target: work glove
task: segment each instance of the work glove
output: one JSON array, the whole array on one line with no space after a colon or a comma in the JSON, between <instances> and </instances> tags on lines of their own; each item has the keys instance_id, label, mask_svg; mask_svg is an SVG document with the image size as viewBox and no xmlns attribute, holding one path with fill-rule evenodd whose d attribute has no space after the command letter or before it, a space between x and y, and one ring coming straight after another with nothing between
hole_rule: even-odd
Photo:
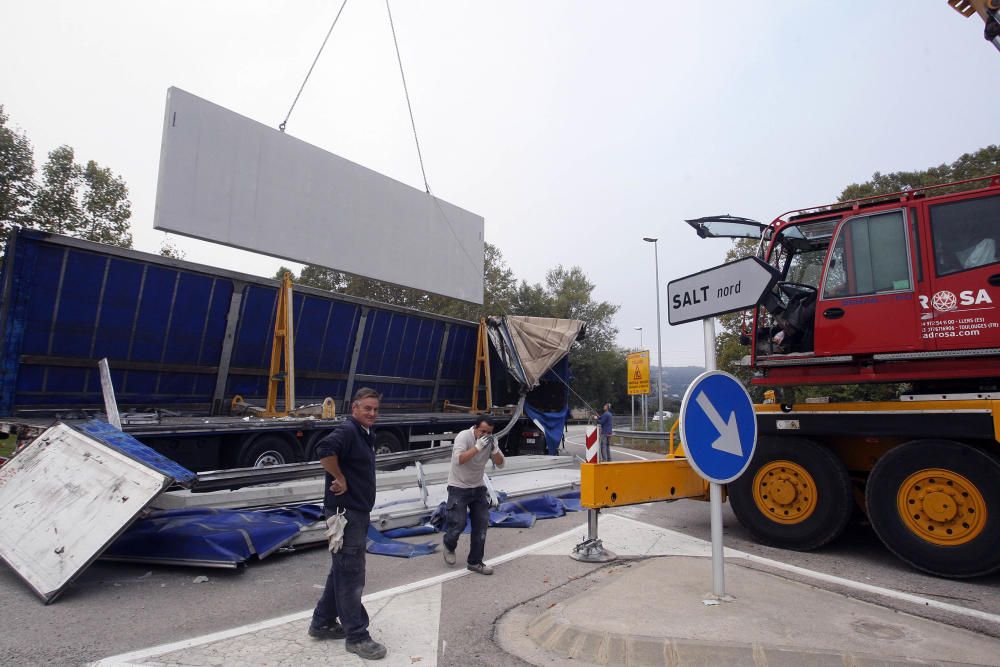
<instances>
[{"instance_id":1,"label":"work glove","mask_svg":"<svg viewBox=\"0 0 1000 667\"><path fill-rule=\"evenodd\" d=\"M478 451L482 451L485 449L491 453L496 449L497 445L495 436L487 435L477 439L475 446Z\"/></svg>"},{"instance_id":2,"label":"work glove","mask_svg":"<svg viewBox=\"0 0 1000 667\"><path fill-rule=\"evenodd\" d=\"M343 545L344 530L347 522L344 509L338 509L334 515L326 518L327 530L325 533L329 543L329 551L332 553L337 553Z\"/></svg>"}]
</instances>

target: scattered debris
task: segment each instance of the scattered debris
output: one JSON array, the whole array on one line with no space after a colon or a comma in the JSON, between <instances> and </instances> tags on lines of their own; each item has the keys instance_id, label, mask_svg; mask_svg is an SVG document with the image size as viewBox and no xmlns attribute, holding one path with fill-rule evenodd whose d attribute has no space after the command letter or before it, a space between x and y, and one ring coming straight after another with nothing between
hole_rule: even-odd
<instances>
[{"instance_id":1,"label":"scattered debris","mask_svg":"<svg viewBox=\"0 0 1000 667\"><path fill-rule=\"evenodd\" d=\"M193 584L197 584L209 582L209 577L202 575L195 577L192 582Z\"/></svg>"}]
</instances>

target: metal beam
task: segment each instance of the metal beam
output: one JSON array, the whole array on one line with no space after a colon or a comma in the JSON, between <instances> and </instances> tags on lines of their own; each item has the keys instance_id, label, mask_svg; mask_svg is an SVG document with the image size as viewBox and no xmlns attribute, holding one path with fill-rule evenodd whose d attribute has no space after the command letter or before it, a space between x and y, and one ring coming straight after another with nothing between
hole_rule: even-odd
<instances>
[{"instance_id":1,"label":"metal beam","mask_svg":"<svg viewBox=\"0 0 1000 667\"><path fill-rule=\"evenodd\" d=\"M673 500L684 498L708 499L709 484L700 478L685 458L646 461L612 462L593 464L581 464L581 505L594 509L623 506L656 501Z\"/></svg>"}]
</instances>

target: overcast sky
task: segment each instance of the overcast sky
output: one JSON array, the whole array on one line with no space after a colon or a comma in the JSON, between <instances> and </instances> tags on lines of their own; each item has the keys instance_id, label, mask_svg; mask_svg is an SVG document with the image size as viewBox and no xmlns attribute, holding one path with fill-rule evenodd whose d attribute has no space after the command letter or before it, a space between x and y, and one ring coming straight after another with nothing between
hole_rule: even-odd
<instances>
[{"instance_id":1,"label":"overcast sky","mask_svg":"<svg viewBox=\"0 0 1000 667\"><path fill-rule=\"evenodd\" d=\"M556 264L581 266L596 287L594 297L622 306L616 319L621 346L638 347L640 333L656 364L656 295L653 248L641 237L658 236L664 364L703 364L701 325L667 326L666 282L722 263L728 242L698 239L682 219L726 212L767 221L785 210L828 203L849 183L867 180L873 173L926 168L1000 141L995 115L1000 107L1000 54L982 38L982 21L962 18L942 0L758 0L754 2L574 1L508 0L493 2L391 0L393 13L429 183L435 195L485 217L485 239L499 247L517 278L537 283ZM275 128L284 117L341 1L29 1L3 4L4 37L0 41L0 104L34 144L39 169L48 150L68 143L81 161L93 159L124 177L131 191L135 248L157 253L164 235L151 229L166 89L173 85ZM420 189L423 185L383 0L350 0L289 122L287 133ZM276 260L175 236L170 238L193 261L269 276L279 267Z\"/></svg>"}]
</instances>

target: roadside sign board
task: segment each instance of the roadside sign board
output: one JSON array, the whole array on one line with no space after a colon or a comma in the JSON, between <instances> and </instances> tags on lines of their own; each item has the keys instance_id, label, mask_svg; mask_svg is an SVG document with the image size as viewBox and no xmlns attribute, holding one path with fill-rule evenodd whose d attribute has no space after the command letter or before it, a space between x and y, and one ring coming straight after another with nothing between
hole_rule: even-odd
<instances>
[{"instance_id":1,"label":"roadside sign board","mask_svg":"<svg viewBox=\"0 0 1000 667\"><path fill-rule=\"evenodd\" d=\"M627 382L629 395L644 395L650 393L650 375L649 350L627 354L627 367L628 377Z\"/></svg>"},{"instance_id":2,"label":"roadside sign board","mask_svg":"<svg viewBox=\"0 0 1000 667\"><path fill-rule=\"evenodd\" d=\"M720 484L727 483L739 477L749 464L756 446L757 426L752 402L746 390L737 378L723 371L709 371L697 377L689 387L682 401L679 430L686 454L691 465L703 479Z\"/></svg>"},{"instance_id":3,"label":"roadside sign board","mask_svg":"<svg viewBox=\"0 0 1000 667\"><path fill-rule=\"evenodd\" d=\"M779 279L781 273L757 257L748 257L668 282L668 321L671 326L754 307Z\"/></svg>"}]
</instances>

